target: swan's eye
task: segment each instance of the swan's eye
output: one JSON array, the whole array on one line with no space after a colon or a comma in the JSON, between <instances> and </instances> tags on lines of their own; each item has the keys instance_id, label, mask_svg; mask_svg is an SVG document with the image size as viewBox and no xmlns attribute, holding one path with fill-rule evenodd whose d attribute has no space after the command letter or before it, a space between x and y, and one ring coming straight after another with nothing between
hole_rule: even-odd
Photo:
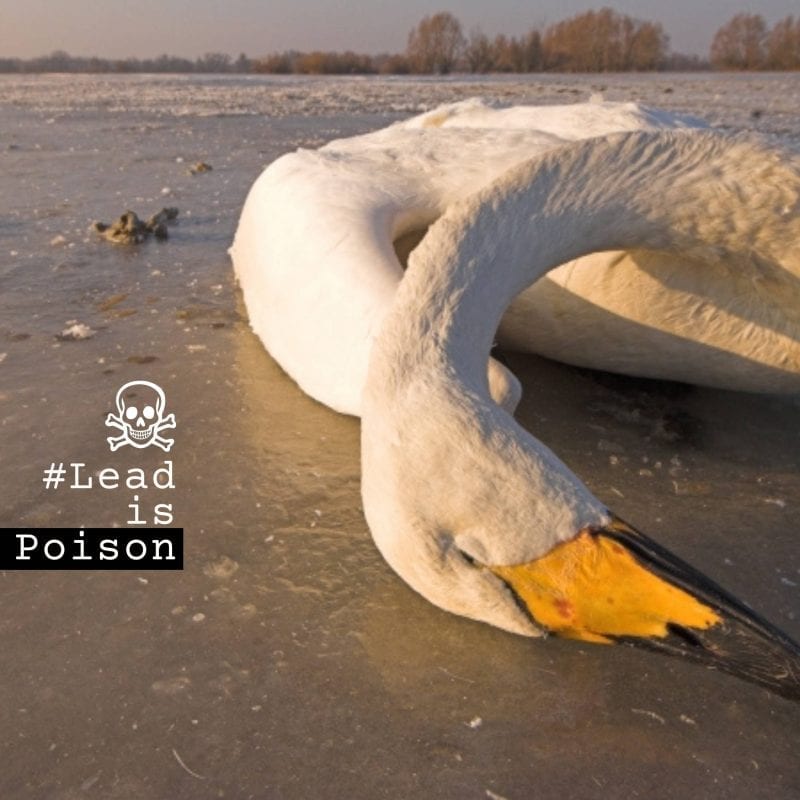
<instances>
[{"instance_id":1,"label":"swan's eye","mask_svg":"<svg viewBox=\"0 0 800 800\"><path fill-rule=\"evenodd\" d=\"M461 557L472 567L477 567L478 565L475 559L470 555L464 551L458 548L456 548Z\"/></svg>"}]
</instances>

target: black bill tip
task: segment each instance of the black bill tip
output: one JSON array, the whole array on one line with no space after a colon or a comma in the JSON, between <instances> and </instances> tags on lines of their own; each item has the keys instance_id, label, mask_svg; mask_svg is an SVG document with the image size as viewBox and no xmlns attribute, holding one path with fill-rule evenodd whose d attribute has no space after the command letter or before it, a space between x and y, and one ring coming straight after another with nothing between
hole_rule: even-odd
<instances>
[{"instance_id":1,"label":"black bill tip","mask_svg":"<svg viewBox=\"0 0 800 800\"><path fill-rule=\"evenodd\" d=\"M720 618L718 623L705 629L690 628L674 624L668 625L666 637L615 637L616 642L682 658L727 673L764 688L789 700L800 701L800 645L727 591L661 546L616 517L601 534L617 541L632 553L641 564L667 581L679 587L713 609Z\"/></svg>"}]
</instances>

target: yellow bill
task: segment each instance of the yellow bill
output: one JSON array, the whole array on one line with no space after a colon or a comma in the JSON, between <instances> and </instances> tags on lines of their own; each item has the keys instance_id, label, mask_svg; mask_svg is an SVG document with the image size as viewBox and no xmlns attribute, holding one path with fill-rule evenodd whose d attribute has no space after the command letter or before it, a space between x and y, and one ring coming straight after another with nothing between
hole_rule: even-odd
<instances>
[{"instance_id":1,"label":"yellow bill","mask_svg":"<svg viewBox=\"0 0 800 800\"><path fill-rule=\"evenodd\" d=\"M690 594L649 571L620 544L602 534L584 531L570 541L560 544L542 558L516 566L492 568L514 591L537 621L551 631L565 637L600 643L612 643L611 637L635 636L642 637L667 637L669 624L704 630L721 621L713 609Z\"/></svg>"},{"instance_id":2,"label":"yellow bill","mask_svg":"<svg viewBox=\"0 0 800 800\"><path fill-rule=\"evenodd\" d=\"M487 567L502 579L517 601L538 625L562 637L604 644L623 643L679 656L737 675L791 699L800 700L800 646L722 588L664 548L615 517L605 528L584 530L536 560L524 564Z\"/></svg>"}]
</instances>

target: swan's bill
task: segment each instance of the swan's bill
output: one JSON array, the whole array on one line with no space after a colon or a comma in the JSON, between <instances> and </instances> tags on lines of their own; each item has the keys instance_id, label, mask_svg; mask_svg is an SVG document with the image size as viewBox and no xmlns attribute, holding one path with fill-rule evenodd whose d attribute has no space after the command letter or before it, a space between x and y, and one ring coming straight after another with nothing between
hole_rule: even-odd
<instances>
[{"instance_id":1,"label":"swan's bill","mask_svg":"<svg viewBox=\"0 0 800 800\"><path fill-rule=\"evenodd\" d=\"M490 569L505 582L519 603L537 624L560 636L605 644L622 643L679 656L735 675L791 699L800 700L800 646L708 578L641 533L616 518L603 529L586 529L533 562L512 566L494 566Z\"/></svg>"}]
</instances>

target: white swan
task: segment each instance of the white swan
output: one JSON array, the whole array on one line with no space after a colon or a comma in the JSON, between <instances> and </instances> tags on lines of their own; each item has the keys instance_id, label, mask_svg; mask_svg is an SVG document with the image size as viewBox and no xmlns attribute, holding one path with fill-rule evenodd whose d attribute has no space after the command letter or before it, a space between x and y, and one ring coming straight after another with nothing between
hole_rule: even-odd
<instances>
[{"instance_id":1,"label":"white swan","mask_svg":"<svg viewBox=\"0 0 800 800\"><path fill-rule=\"evenodd\" d=\"M720 589L611 515L552 453L523 430L492 398L513 404L513 378L485 364L497 326L510 300L544 273L574 259L591 295L593 273L609 298L621 293L613 271L621 258L586 257L600 250L666 252L680 263L678 285L660 287L673 301L660 324L669 336L687 327L680 313L714 307L714 298L698 301L682 282L714 291L721 280L757 296L756 306L743 304L735 341L729 319L719 334L746 375L752 363L797 380L797 326L800 223L798 163L758 146L726 140L708 133L643 133L567 145L526 131L526 148L539 136L544 157L510 169L498 182L464 202L432 185L429 164L444 140L434 140L414 172L403 149L398 180L385 172L370 192L348 193L352 176L392 162L399 154L379 143L359 161L357 141L325 155L303 154L280 160L266 182L263 176L248 198L232 252L253 326L275 357L308 392L339 410L362 414L363 496L368 521L380 551L406 581L438 606L532 637L548 630L592 641L630 641L708 661L793 697L799 694L800 656L796 645ZM616 368L642 371L637 365L657 361L601 308L597 313L554 322L551 330L591 342L586 320L599 320L612 341L602 352L623 357ZM413 254L405 280L390 246L397 233L421 227L438 218ZM454 182L459 158L474 172L480 136L473 143L459 131L461 150L444 173ZM484 184L500 169L494 168L464 180L464 185ZM769 336L777 331L794 348L787 357ZM508 145L506 168L519 162L521 151ZM362 362L373 349L366 388Z\"/></svg>"},{"instance_id":2,"label":"white swan","mask_svg":"<svg viewBox=\"0 0 800 800\"><path fill-rule=\"evenodd\" d=\"M490 398L485 365L500 317L513 298L526 286L557 265L598 250L644 247L685 255L701 269L724 260L730 268L786 284L787 291L795 291L800 261L800 159L781 156L759 145L701 132L617 135L564 147L518 167L479 194L452 206L435 224L416 251L373 349L362 407L362 489L365 513L377 545L388 562L413 588L442 608L532 637L549 630L590 641L640 643L710 663L800 700L800 647L702 576L612 515L557 458Z\"/></svg>"},{"instance_id":3,"label":"white swan","mask_svg":"<svg viewBox=\"0 0 800 800\"><path fill-rule=\"evenodd\" d=\"M301 151L283 156L268 167L250 191L231 252L253 328L275 358L307 393L338 411L358 415L371 345L402 279L402 268L391 243L422 231L456 201L479 190L516 164L577 139L624 131L696 127L702 123L627 103L599 103L492 110L475 100L449 105L368 135L333 142L317 151ZM497 336L502 344L580 365L652 377L669 378L729 388L770 391L800 391L800 319L771 280L735 273L721 260L703 270L673 254L641 251L592 254L558 269L521 294L509 308ZM489 362L493 396L511 410L518 399L519 385L501 365Z\"/></svg>"}]
</instances>

